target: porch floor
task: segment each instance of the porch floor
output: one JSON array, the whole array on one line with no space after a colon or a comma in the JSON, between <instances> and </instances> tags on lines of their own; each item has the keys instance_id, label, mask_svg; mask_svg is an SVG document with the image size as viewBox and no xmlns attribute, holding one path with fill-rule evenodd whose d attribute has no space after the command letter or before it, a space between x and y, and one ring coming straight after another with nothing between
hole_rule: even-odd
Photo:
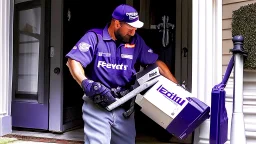
<instances>
[{"instance_id":1,"label":"porch floor","mask_svg":"<svg viewBox=\"0 0 256 144\"><path fill-rule=\"evenodd\" d=\"M28 137L23 141L15 141L14 144L18 143L22 144L27 142L28 144L31 143L31 144L34 143L36 144L36 139L51 139L59 140L61 141L55 143L67 143L65 142L60 142L65 140L70 141L74 141L72 142L67 142L70 143L83 143L84 136L83 134L83 130L84 129L80 128L78 129L77 129L65 132L66 133L60 133L42 132L27 130L13 130L12 134L11 134L6 137L18 137L18 139L20 139L19 137ZM184 142L172 140L170 141L175 141L172 143L168 142L168 143L163 142L159 142L158 140L153 137L148 136L140 134L138 134L136 138L136 144L192 144L186 140ZM49 143L54 144L55 142L50 141L46 143ZM39 141L38 144L43 143ZM30 140L31 137L34 140Z\"/></svg>"},{"instance_id":2,"label":"porch floor","mask_svg":"<svg viewBox=\"0 0 256 144\"><path fill-rule=\"evenodd\" d=\"M15 135L25 136L34 137L35 137L52 138L62 140L68 140L79 141L83 141L84 137L83 133L83 129L82 128L78 129L77 129L69 131L63 133L59 133L43 132L29 131L17 130L13 130L12 134Z\"/></svg>"}]
</instances>

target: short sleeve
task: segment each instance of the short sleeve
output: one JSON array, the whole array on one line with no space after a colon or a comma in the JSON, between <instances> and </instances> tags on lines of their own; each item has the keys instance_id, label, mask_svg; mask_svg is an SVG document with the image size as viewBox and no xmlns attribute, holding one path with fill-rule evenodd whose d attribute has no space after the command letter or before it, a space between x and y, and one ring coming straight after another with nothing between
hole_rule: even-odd
<instances>
[{"instance_id":1,"label":"short sleeve","mask_svg":"<svg viewBox=\"0 0 256 144\"><path fill-rule=\"evenodd\" d=\"M95 48L97 41L97 35L93 32L87 32L76 44L69 52L66 56L66 57L77 61L81 63L83 67L85 67L89 64L90 64L93 59L95 51L96 48Z\"/></svg>"},{"instance_id":2,"label":"short sleeve","mask_svg":"<svg viewBox=\"0 0 256 144\"><path fill-rule=\"evenodd\" d=\"M158 58L158 54L154 53L152 49L146 45L145 41L138 35L137 38L137 43L139 44L140 50L138 57L139 62L144 65L152 64L156 62Z\"/></svg>"}]
</instances>

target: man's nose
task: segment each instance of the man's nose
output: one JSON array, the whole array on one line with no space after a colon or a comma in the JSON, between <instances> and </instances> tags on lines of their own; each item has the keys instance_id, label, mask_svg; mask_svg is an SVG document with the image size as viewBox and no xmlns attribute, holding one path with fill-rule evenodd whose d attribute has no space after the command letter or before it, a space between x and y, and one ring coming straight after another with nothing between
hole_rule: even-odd
<instances>
[{"instance_id":1,"label":"man's nose","mask_svg":"<svg viewBox=\"0 0 256 144\"><path fill-rule=\"evenodd\" d=\"M137 29L137 28L134 29L129 32L129 34L132 36L134 36Z\"/></svg>"}]
</instances>

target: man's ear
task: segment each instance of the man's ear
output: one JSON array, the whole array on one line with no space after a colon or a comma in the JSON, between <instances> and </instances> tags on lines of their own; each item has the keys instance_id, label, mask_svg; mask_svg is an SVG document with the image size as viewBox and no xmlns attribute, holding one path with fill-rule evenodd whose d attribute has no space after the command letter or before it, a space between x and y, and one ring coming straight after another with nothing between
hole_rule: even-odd
<instances>
[{"instance_id":1,"label":"man's ear","mask_svg":"<svg viewBox=\"0 0 256 144\"><path fill-rule=\"evenodd\" d=\"M113 18L114 22L116 28L120 28L121 26L120 21L115 19L114 20Z\"/></svg>"},{"instance_id":2,"label":"man's ear","mask_svg":"<svg viewBox=\"0 0 256 144\"><path fill-rule=\"evenodd\" d=\"M69 69L69 62L67 60L66 65Z\"/></svg>"}]
</instances>

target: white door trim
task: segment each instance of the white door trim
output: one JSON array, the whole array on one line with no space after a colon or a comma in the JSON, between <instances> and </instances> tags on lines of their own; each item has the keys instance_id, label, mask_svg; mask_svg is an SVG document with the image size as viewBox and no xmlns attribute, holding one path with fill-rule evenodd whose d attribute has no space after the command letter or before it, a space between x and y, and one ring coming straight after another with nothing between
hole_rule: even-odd
<instances>
[{"instance_id":1,"label":"white door trim","mask_svg":"<svg viewBox=\"0 0 256 144\"><path fill-rule=\"evenodd\" d=\"M13 5L14 1L12 0L1 0L0 3L0 32L1 30L0 37L0 89L0 136L2 136L8 134L12 132L12 128L11 109L12 87L12 71L13 63L12 58L13 60L12 51L12 45L13 41L12 37L13 15Z\"/></svg>"},{"instance_id":2,"label":"white door trim","mask_svg":"<svg viewBox=\"0 0 256 144\"><path fill-rule=\"evenodd\" d=\"M193 12L192 25L193 25L192 32L192 78L192 94L196 97L203 101L210 106L211 102L211 91L212 87L221 81L222 77L222 0L202 1L197 0L193 0L192 7ZM195 144L208 144L209 142L210 120L206 120L195 132L194 141Z\"/></svg>"}]
</instances>

